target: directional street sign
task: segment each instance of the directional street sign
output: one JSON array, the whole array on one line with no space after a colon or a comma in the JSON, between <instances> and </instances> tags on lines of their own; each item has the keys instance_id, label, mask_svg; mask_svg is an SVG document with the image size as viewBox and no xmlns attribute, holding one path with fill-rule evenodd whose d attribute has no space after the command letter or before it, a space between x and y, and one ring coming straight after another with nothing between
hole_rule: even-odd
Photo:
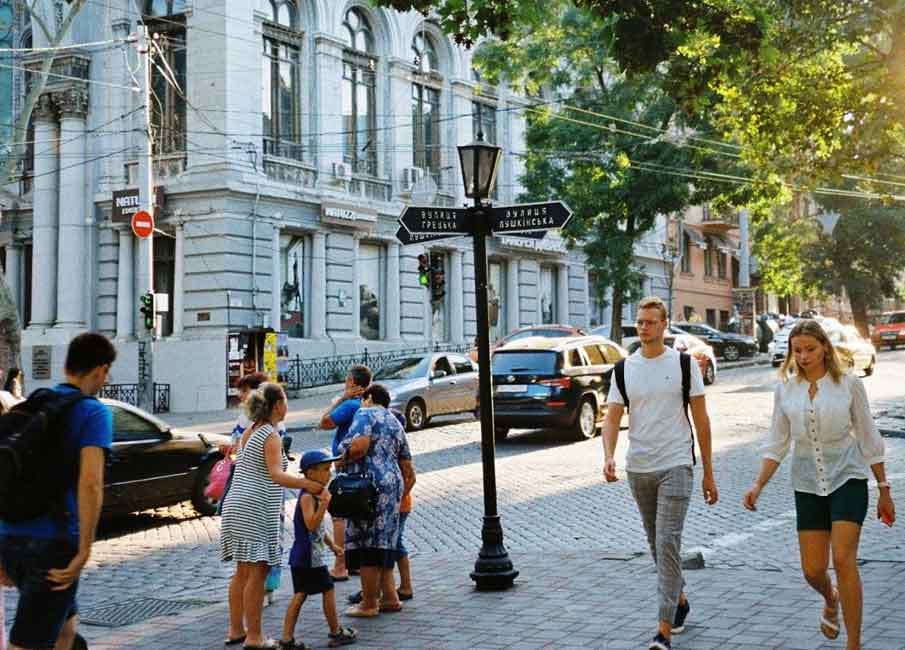
<instances>
[{"instance_id":1,"label":"directional street sign","mask_svg":"<svg viewBox=\"0 0 905 650\"><path fill-rule=\"evenodd\" d=\"M560 200L546 203L523 204L508 206L494 207L490 209L490 226L494 234L536 231L542 231L564 227L568 222L572 214L570 209Z\"/></svg>"},{"instance_id":2,"label":"directional street sign","mask_svg":"<svg viewBox=\"0 0 905 650\"><path fill-rule=\"evenodd\" d=\"M397 240L404 246L454 238L460 236L459 234L437 234L411 233L401 224L396 233Z\"/></svg>"},{"instance_id":3,"label":"directional street sign","mask_svg":"<svg viewBox=\"0 0 905 650\"><path fill-rule=\"evenodd\" d=\"M467 208L451 208L411 206L406 208L400 218L400 223L412 234L448 234L465 235L471 233L470 214L471 210Z\"/></svg>"}]
</instances>

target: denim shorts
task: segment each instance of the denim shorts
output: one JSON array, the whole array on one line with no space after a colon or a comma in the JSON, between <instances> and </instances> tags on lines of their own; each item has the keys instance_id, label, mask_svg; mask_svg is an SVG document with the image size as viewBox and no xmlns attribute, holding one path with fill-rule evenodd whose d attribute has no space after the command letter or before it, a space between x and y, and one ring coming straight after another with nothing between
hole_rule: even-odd
<instances>
[{"instance_id":1,"label":"denim shorts","mask_svg":"<svg viewBox=\"0 0 905 650\"><path fill-rule=\"evenodd\" d=\"M78 548L68 540L19 537L0 537L0 559L5 571L19 592L19 598L9 639L12 645L39 650L52 649L65 623L78 612L76 597L78 579L64 591L52 591L46 575L51 568L65 568L76 554Z\"/></svg>"}]
</instances>

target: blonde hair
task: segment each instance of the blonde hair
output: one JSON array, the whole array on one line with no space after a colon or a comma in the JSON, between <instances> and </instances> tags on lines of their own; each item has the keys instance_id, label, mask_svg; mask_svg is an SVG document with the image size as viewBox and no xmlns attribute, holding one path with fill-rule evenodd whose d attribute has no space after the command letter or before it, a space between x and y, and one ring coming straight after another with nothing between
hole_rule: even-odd
<instances>
[{"instance_id":1,"label":"blonde hair","mask_svg":"<svg viewBox=\"0 0 905 650\"><path fill-rule=\"evenodd\" d=\"M820 323L811 319L805 319L797 322L791 329L788 340L788 348L785 359L780 369L780 379L784 382L788 381L793 371L800 382L803 378L803 374L794 357L793 348L793 339L799 336L810 336L817 340L826 350L824 361L827 372L835 383L839 383L844 373L838 354L835 348Z\"/></svg>"},{"instance_id":2,"label":"blonde hair","mask_svg":"<svg viewBox=\"0 0 905 650\"><path fill-rule=\"evenodd\" d=\"M254 423L266 422L270 420L275 406L281 401L287 398L281 386L277 384L268 382L260 385L259 387L251 392L244 404L245 411L250 420Z\"/></svg>"},{"instance_id":3,"label":"blonde hair","mask_svg":"<svg viewBox=\"0 0 905 650\"><path fill-rule=\"evenodd\" d=\"M668 310L663 300L656 296L650 296L642 299L638 304L638 309L658 309L661 314L662 321L668 321Z\"/></svg>"}]
</instances>

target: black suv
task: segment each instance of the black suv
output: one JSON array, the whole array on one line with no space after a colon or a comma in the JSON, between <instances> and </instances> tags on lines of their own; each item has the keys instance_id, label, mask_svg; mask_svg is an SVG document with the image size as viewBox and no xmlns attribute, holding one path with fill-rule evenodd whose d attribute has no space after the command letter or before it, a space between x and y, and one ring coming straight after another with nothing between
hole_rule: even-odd
<instances>
[{"instance_id":1,"label":"black suv","mask_svg":"<svg viewBox=\"0 0 905 650\"><path fill-rule=\"evenodd\" d=\"M733 333L721 332L705 323L671 323L672 328L698 337L702 339L713 348L716 355L724 358L728 361L734 361L743 356L754 356L758 350L758 345L754 338Z\"/></svg>"},{"instance_id":2,"label":"black suv","mask_svg":"<svg viewBox=\"0 0 905 650\"><path fill-rule=\"evenodd\" d=\"M602 336L581 336L554 339L537 337L515 341L496 350L492 358L492 380L494 392L495 438L499 441L506 438L510 428L560 428L570 430L576 439L583 440L594 436L602 419L613 366L628 354L620 346Z\"/></svg>"}]
</instances>

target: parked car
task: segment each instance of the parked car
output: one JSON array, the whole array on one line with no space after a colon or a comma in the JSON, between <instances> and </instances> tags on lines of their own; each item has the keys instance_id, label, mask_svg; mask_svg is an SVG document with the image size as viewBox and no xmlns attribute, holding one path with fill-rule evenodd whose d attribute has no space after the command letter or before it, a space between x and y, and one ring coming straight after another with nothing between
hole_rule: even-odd
<instances>
[{"instance_id":1,"label":"parked car","mask_svg":"<svg viewBox=\"0 0 905 650\"><path fill-rule=\"evenodd\" d=\"M673 323L672 327L686 333L691 334L700 338L713 347L714 351L718 357L722 357L729 361L734 361L744 356L752 356L757 353L758 345L754 338L733 333L721 332L710 326L702 323Z\"/></svg>"},{"instance_id":2,"label":"parked car","mask_svg":"<svg viewBox=\"0 0 905 650\"><path fill-rule=\"evenodd\" d=\"M218 504L205 496L204 491L209 482L211 468L223 457L218 450L219 444L230 444L229 436L183 431L170 428L166 423L141 409L116 400L101 399L113 412L113 446L107 461L102 516L120 515L152 508L167 507L189 499L200 515L214 515Z\"/></svg>"},{"instance_id":3,"label":"parked car","mask_svg":"<svg viewBox=\"0 0 905 650\"><path fill-rule=\"evenodd\" d=\"M876 349L872 343L862 337L855 327L850 325L825 327L828 336L845 364L853 371L862 371L866 377L872 375L875 369L876 361Z\"/></svg>"},{"instance_id":4,"label":"parked car","mask_svg":"<svg viewBox=\"0 0 905 650\"><path fill-rule=\"evenodd\" d=\"M791 329L794 325L795 321L787 320L785 326L780 330L774 334L774 338L771 343L772 367L778 367L783 363L788 351L788 340Z\"/></svg>"},{"instance_id":5,"label":"parked car","mask_svg":"<svg viewBox=\"0 0 905 650\"><path fill-rule=\"evenodd\" d=\"M700 339L692 335L681 333L677 330L667 330L664 336L664 344L681 352L685 352L691 355L697 362L701 371L703 379L705 385L711 385L716 381L717 361L713 348ZM629 354L632 354L640 348L641 344L637 336L622 341Z\"/></svg>"},{"instance_id":6,"label":"parked car","mask_svg":"<svg viewBox=\"0 0 905 650\"><path fill-rule=\"evenodd\" d=\"M586 335L586 332L582 329L568 325L556 324L549 324L547 325L538 325L523 327L512 332L508 335L500 339L494 344L494 348L497 349L513 341L532 337L557 338Z\"/></svg>"},{"instance_id":7,"label":"parked car","mask_svg":"<svg viewBox=\"0 0 905 650\"><path fill-rule=\"evenodd\" d=\"M888 347L894 350L899 345L905 345L905 312L900 311L883 314L879 321L873 327L871 333L871 341L876 348Z\"/></svg>"},{"instance_id":8,"label":"parked car","mask_svg":"<svg viewBox=\"0 0 905 650\"><path fill-rule=\"evenodd\" d=\"M463 355L454 353L435 353L424 355L416 355L402 359L383 368L374 375L373 382L383 384L391 393L391 407L405 414L407 430L414 431L423 428L433 416L475 411L478 386L477 365Z\"/></svg>"},{"instance_id":9,"label":"parked car","mask_svg":"<svg viewBox=\"0 0 905 650\"><path fill-rule=\"evenodd\" d=\"M625 340L634 337L638 336L636 323L627 323L623 322L621 326L621 330L623 343L623 347L625 347ZM589 334L592 335L602 336L606 338L610 338L611 325L601 325L590 330Z\"/></svg>"},{"instance_id":10,"label":"parked car","mask_svg":"<svg viewBox=\"0 0 905 650\"><path fill-rule=\"evenodd\" d=\"M593 437L602 421L613 365L628 355L622 347L604 337L594 336L581 336L555 339L536 337L515 341L495 351L492 360L492 379L494 394L495 435L497 440L505 440L511 428L556 428L569 430L576 439L581 440Z\"/></svg>"}]
</instances>

